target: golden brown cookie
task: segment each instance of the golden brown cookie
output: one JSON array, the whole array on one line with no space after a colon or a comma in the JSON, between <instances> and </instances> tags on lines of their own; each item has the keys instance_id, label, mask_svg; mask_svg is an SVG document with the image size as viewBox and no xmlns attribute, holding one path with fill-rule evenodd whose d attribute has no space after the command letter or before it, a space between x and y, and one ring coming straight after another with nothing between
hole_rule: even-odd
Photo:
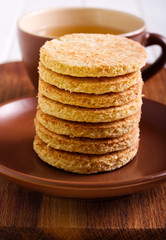
<instances>
[{"instance_id":1,"label":"golden brown cookie","mask_svg":"<svg viewBox=\"0 0 166 240\"><path fill-rule=\"evenodd\" d=\"M131 146L134 142L138 141L139 135L139 130L138 126L128 133L117 138L98 139L80 138L73 138L66 136L57 134L53 132L52 132L46 128L40 123L36 119L35 121L36 133L40 139L44 142L49 146L59 150L62 150L70 152L74 152L90 154L103 154L121 150L125 149Z\"/></svg>"},{"instance_id":2,"label":"golden brown cookie","mask_svg":"<svg viewBox=\"0 0 166 240\"><path fill-rule=\"evenodd\" d=\"M126 90L140 81L141 77L141 73L140 70L132 73L127 74L122 76L112 77L103 77L99 78L91 77L73 77L56 73L47 68L40 62L39 63L39 74L41 79L50 84L54 85L60 89L63 89L72 92L76 92L92 94L102 94L110 92L121 92Z\"/></svg>"},{"instance_id":3,"label":"golden brown cookie","mask_svg":"<svg viewBox=\"0 0 166 240\"><path fill-rule=\"evenodd\" d=\"M77 137L100 138L109 138L118 137L130 131L135 127L137 126L140 120L141 110L136 113L128 117L121 120L116 121L109 123L86 123L74 122L60 119L49 115L42 112L40 108L38 108L36 117L39 122L44 126L51 131L61 135L67 135L71 137Z\"/></svg>"},{"instance_id":4,"label":"golden brown cookie","mask_svg":"<svg viewBox=\"0 0 166 240\"><path fill-rule=\"evenodd\" d=\"M105 77L103 76L109 77L123 75L136 71L140 69L145 65L146 59L146 52L140 43L134 41L121 36L114 35L108 34L70 34L62 37L58 39L54 39L45 43L40 50L40 60L44 65L46 67L58 73L66 75L82 77Z\"/></svg>"},{"instance_id":5,"label":"golden brown cookie","mask_svg":"<svg viewBox=\"0 0 166 240\"><path fill-rule=\"evenodd\" d=\"M36 135L35 138L33 145L35 151L41 159L42 160L47 163L57 168L58 168L71 172L82 174L90 174L99 172L110 171L121 167L129 162L133 159L137 152L138 148L138 142L135 143L130 147L124 150L119 151L112 153L100 155L91 155L85 154L73 153L57 150L48 146Z\"/></svg>"},{"instance_id":6,"label":"golden brown cookie","mask_svg":"<svg viewBox=\"0 0 166 240\"><path fill-rule=\"evenodd\" d=\"M122 119L127 117L135 113L140 109L142 104L142 100L141 95L136 99L124 105L120 106L104 108L99 109L87 108L79 107L68 105L63 104L52 100L42 95L38 95L38 103L42 111L43 112L52 116L63 119L71 121L84 122L111 122L113 121Z\"/></svg>"},{"instance_id":7,"label":"golden brown cookie","mask_svg":"<svg viewBox=\"0 0 166 240\"><path fill-rule=\"evenodd\" d=\"M118 106L123 105L135 99L141 94L142 90L143 81L140 79L140 81L125 91L118 93L108 93L100 95L93 94L77 93L71 93L68 91L62 90L52 85L45 82L41 79L39 79L39 92L45 96L51 99L64 104L89 108L101 108L113 106Z\"/></svg>"}]
</instances>

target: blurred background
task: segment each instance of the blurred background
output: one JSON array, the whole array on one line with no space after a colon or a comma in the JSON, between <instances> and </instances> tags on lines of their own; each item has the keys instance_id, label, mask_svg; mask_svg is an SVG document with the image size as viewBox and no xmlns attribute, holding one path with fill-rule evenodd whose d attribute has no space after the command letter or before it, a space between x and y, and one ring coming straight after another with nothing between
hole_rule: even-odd
<instances>
[{"instance_id":1,"label":"blurred background","mask_svg":"<svg viewBox=\"0 0 166 240\"><path fill-rule=\"evenodd\" d=\"M166 36L166 0L0 0L0 64L5 62L14 61L21 61L21 56L18 43L17 34L17 30L16 26L17 20L20 16L28 12L38 9L42 8L57 7L96 7L101 8L114 9L124 11L138 16L144 19L146 23L148 31L158 33ZM148 62L151 63L156 58L160 51L159 47L155 46L147 49L148 55Z\"/></svg>"}]
</instances>

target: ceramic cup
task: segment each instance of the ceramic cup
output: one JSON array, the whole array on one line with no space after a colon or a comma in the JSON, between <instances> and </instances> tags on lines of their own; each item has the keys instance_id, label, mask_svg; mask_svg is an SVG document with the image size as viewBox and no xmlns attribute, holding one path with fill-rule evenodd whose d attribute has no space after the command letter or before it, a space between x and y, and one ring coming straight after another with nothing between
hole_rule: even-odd
<instances>
[{"instance_id":1,"label":"ceramic cup","mask_svg":"<svg viewBox=\"0 0 166 240\"><path fill-rule=\"evenodd\" d=\"M143 73L142 73L144 81L151 77L161 69L164 65L166 61L166 40L163 36L156 34L147 32L145 22L140 18L134 15L126 13L119 11L103 9L95 8L53 8L47 9L39 10L32 12L23 16L19 19L17 24L18 28L18 32L19 42L21 50L23 61L26 67L28 73L36 90L38 85L38 72L37 70L39 58L39 50L42 45L48 40L53 39L50 37L41 35L37 33L40 29L48 27L55 27L75 26L73 25L82 26L97 26L102 27L102 26L121 30L125 33L120 35L122 35L129 38L139 42L145 47L153 45L159 45L161 48L161 54L152 65L143 70Z\"/></svg>"}]
</instances>

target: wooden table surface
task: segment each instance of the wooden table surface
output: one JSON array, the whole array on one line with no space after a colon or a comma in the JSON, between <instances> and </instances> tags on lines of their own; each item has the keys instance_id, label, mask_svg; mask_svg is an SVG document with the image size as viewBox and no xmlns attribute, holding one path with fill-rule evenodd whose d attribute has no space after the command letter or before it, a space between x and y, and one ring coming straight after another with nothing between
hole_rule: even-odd
<instances>
[{"instance_id":1,"label":"wooden table surface","mask_svg":"<svg viewBox=\"0 0 166 240\"><path fill-rule=\"evenodd\" d=\"M152 240L161 239L166 239L165 216L166 209L165 196L165 183L159 186L145 191L127 196L114 198L107 200L97 200L91 201L71 199L63 199L50 196L32 191L0 178L0 240L9 239L13 240L30 239L51 240L56 239L65 240L72 239L81 240L106 239L141 240L148 239ZM0 102L15 98L34 94L34 89L29 79L21 62L17 62L0 65ZM158 74L149 80L144 86L144 93L146 97L160 102L166 104L166 70L164 69Z\"/></svg>"}]
</instances>

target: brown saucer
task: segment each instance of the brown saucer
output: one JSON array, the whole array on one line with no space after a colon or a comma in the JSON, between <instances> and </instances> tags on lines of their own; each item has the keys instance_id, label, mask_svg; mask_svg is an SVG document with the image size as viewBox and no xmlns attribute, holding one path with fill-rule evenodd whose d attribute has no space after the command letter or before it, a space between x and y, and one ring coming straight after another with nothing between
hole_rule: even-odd
<instances>
[{"instance_id":1,"label":"brown saucer","mask_svg":"<svg viewBox=\"0 0 166 240\"><path fill-rule=\"evenodd\" d=\"M141 122L141 138L139 152L132 162L118 170L112 172L89 175L81 175L70 173L56 169L42 162L33 151L32 144L34 136L34 127L33 120L36 110L37 101L35 97L28 97L9 102L0 106L0 174L10 180L23 186L39 191L57 196L77 198L105 198L129 194L152 187L166 180L166 139L165 135L166 131L166 106L150 100L144 99L142 119Z\"/></svg>"}]
</instances>

